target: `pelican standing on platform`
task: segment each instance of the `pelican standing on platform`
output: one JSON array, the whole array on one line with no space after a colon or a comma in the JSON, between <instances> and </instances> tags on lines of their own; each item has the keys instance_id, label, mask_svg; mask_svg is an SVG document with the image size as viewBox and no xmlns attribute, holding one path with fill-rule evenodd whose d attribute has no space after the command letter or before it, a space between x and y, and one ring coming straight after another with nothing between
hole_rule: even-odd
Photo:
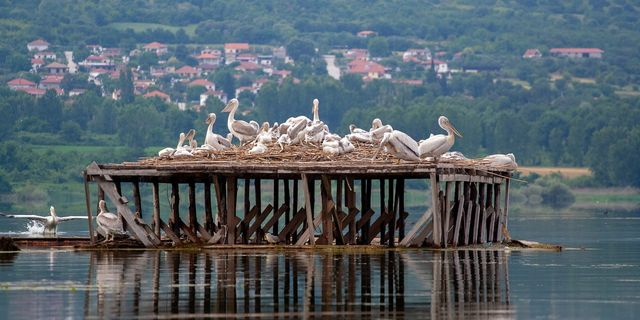
<instances>
[{"instance_id":1,"label":"pelican standing on platform","mask_svg":"<svg viewBox=\"0 0 640 320\"><path fill-rule=\"evenodd\" d=\"M186 135L184 133L180 133L178 143L175 149L173 148L168 147L163 149L158 152L158 156L161 157L167 157L173 155L176 151L177 149L181 148L184 143L186 139Z\"/></svg>"},{"instance_id":2,"label":"pelican standing on platform","mask_svg":"<svg viewBox=\"0 0 640 320\"><path fill-rule=\"evenodd\" d=\"M52 205L50 208L50 216L28 215L19 215L0 213L0 215L10 218L23 218L39 222L43 224L44 228L43 233L57 234L57 226L60 222L72 220L83 219L88 219L88 216L74 216L58 217L56 213L55 209Z\"/></svg>"},{"instance_id":3,"label":"pelican standing on platform","mask_svg":"<svg viewBox=\"0 0 640 320\"><path fill-rule=\"evenodd\" d=\"M229 101L229 102L222 111L225 112L229 112L228 121L228 128L231 133L240 140L240 144L243 145L254 140L258 134L259 129L259 125L254 121L248 122L241 120L236 120L234 116L239 104L238 100L234 98Z\"/></svg>"},{"instance_id":4,"label":"pelican standing on platform","mask_svg":"<svg viewBox=\"0 0 640 320\"><path fill-rule=\"evenodd\" d=\"M432 157L436 160L440 156L448 151L453 145L455 141L455 135L456 135L462 138L462 136L450 122L446 116L440 116L438 120L439 126L443 129L447 131L447 135L440 134L436 135L432 135L427 139L420 142L419 147L419 152L420 158Z\"/></svg>"},{"instance_id":5,"label":"pelican standing on platform","mask_svg":"<svg viewBox=\"0 0 640 320\"><path fill-rule=\"evenodd\" d=\"M515 156L512 152L507 154L494 154L486 157L482 159L483 162L493 166L499 167L503 167L509 169L516 169L518 166L515 159Z\"/></svg>"},{"instance_id":6,"label":"pelican standing on platform","mask_svg":"<svg viewBox=\"0 0 640 320\"><path fill-rule=\"evenodd\" d=\"M212 147L216 150L222 150L231 147L231 142L224 137L220 135L213 132L213 127L217 118L215 113L209 113L207 118L205 122L208 126L207 132L205 138L205 145L208 145Z\"/></svg>"},{"instance_id":7,"label":"pelican standing on platform","mask_svg":"<svg viewBox=\"0 0 640 320\"><path fill-rule=\"evenodd\" d=\"M419 161L420 159L418 149L418 143L408 135L403 132L395 129L394 131L385 133L380 143L380 145L372 160L374 160L382 148L386 148L386 151L392 154L399 159L411 161Z\"/></svg>"},{"instance_id":8,"label":"pelican standing on platform","mask_svg":"<svg viewBox=\"0 0 640 320\"><path fill-rule=\"evenodd\" d=\"M122 221L116 214L106 211L106 204L104 200L99 200L99 209L100 211L96 218L97 225L104 233L105 237L105 241L109 240L110 235L112 241L116 235L120 235L125 234Z\"/></svg>"}]
</instances>

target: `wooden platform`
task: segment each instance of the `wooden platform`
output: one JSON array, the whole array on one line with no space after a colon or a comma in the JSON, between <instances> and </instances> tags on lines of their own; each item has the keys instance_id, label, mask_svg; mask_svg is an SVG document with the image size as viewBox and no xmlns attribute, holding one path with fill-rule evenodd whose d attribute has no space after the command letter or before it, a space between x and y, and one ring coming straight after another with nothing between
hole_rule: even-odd
<instances>
[{"instance_id":1,"label":"wooden platform","mask_svg":"<svg viewBox=\"0 0 640 320\"><path fill-rule=\"evenodd\" d=\"M94 182L99 185L97 199L109 198L125 221L130 233L149 247L161 246L161 239L169 238L175 243L191 242L208 243L221 226L214 225L214 213L227 231L221 243L230 244L261 243L264 233L271 233L283 243L296 245L315 244L314 233L321 232L318 242L322 244L370 244L373 238L380 237L382 245L395 246L397 238L403 246L427 245L441 247L498 241L503 238L502 229L506 227L508 212L508 191L510 171L503 168L490 167L478 160L442 161L437 163L430 161L410 162L396 159L386 154L374 157L376 148L363 147L360 153L333 157L312 150L294 149L283 152L272 151L258 157L248 157L244 148L202 155L188 159L172 159L152 158L117 164L92 164L84 171L88 214L97 206L91 202L89 183ZM405 220L410 213L405 211L405 181L414 179L429 179L432 190L425 190L425 203L432 203L428 212L420 213L416 225L407 226ZM169 221L160 220L159 183L171 185L171 209ZM152 210L142 210L140 185L150 185L154 204ZM182 217L180 213L180 185L188 185L188 217ZM203 214L196 213L196 184L204 184ZM262 184L267 179L272 189L272 202L263 207ZM132 183L133 209L122 193L121 183ZM239 187L244 188L244 200L237 201ZM372 204L373 192L377 191L378 204ZM153 212L150 216L142 218L141 212ZM320 212L316 212L316 199L319 199ZM212 198L211 185L215 190Z\"/></svg>"}]
</instances>

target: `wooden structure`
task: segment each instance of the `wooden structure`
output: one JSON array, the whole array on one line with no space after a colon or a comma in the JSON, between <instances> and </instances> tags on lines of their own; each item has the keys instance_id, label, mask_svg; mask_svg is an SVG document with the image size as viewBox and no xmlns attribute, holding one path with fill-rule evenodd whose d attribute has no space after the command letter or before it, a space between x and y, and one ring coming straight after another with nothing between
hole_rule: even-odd
<instances>
[{"instance_id":1,"label":"wooden structure","mask_svg":"<svg viewBox=\"0 0 640 320\"><path fill-rule=\"evenodd\" d=\"M262 243L263 234L267 232L277 236L282 243L294 245L315 244L371 244L413 246L427 245L438 248L502 241L508 218L508 199L510 171L466 162L392 162L355 161L283 162L272 163L239 161L197 161L174 160L154 163L141 161L118 164L91 164L85 171L85 189L90 231L93 240L92 210L100 199L108 198L122 217L130 233L148 247L162 246L162 239L169 239L178 245L185 242L202 243L212 242L220 226L227 226L222 243L229 245L253 243ZM423 213L407 213L405 205L405 188L407 181L414 179L429 179L431 188L424 193L425 204L431 208ZM171 185L170 208L169 217L162 220L160 210L160 184ZM150 185L153 208L142 208L142 190ZM197 186L204 191L201 206L204 212L197 213ZM133 203L122 192L122 184L131 184ZM272 188L270 203L265 203L262 193L265 186ZM96 199L91 197L90 182L99 185ZM188 201L188 215L180 213L180 201ZM406 224L409 214L419 214L417 222L411 225ZM187 186L188 195L180 194L181 186ZM239 189L244 190L242 199L238 199Z\"/></svg>"}]
</instances>

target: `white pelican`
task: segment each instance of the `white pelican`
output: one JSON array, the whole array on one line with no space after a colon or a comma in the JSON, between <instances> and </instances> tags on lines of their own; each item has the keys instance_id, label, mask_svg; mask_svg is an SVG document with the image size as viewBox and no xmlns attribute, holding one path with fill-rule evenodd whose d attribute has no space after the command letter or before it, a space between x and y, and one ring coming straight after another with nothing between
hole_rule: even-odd
<instances>
[{"instance_id":1,"label":"white pelican","mask_svg":"<svg viewBox=\"0 0 640 320\"><path fill-rule=\"evenodd\" d=\"M236 120L234 117L239 104L238 100L234 98L229 101L229 102L221 112L229 112L228 121L228 128L231 133L240 140L241 145L254 140L258 134L259 126L255 121L248 122L241 120Z\"/></svg>"},{"instance_id":2,"label":"white pelican","mask_svg":"<svg viewBox=\"0 0 640 320\"><path fill-rule=\"evenodd\" d=\"M496 154L488 156L481 160L489 165L499 167L504 167L510 169L516 169L518 165L517 164L513 153L505 154Z\"/></svg>"},{"instance_id":3,"label":"white pelican","mask_svg":"<svg viewBox=\"0 0 640 320\"><path fill-rule=\"evenodd\" d=\"M349 126L350 134L361 133L367 133L367 131L363 129L359 128L357 128L355 124L350 124Z\"/></svg>"},{"instance_id":4,"label":"white pelican","mask_svg":"<svg viewBox=\"0 0 640 320\"><path fill-rule=\"evenodd\" d=\"M213 132L213 127L217 118L215 113L209 113L209 114L205 122L208 124L208 127L204 143L212 147L216 150L222 150L232 146L231 145L230 141L220 135Z\"/></svg>"},{"instance_id":5,"label":"white pelican","mask_svg":"<svg viewBox=\"0 0 640 320\"><path fill-rule=\"evenodd\" d=\"M57 216L55 209L52 205L50 208L50 216L28 215L19 215L0 213L0 215L10 218L23 218L39 222L43 224L44 228L43 233L57 234L57 226L60 222L79 219L88 219L88 216L71 216L61 217Z\"/></svg>"},{"instance_id":6,"label":"white pelican","mask_svg":"<svg viewBox=\"0 0 640 320\"><path fill-rule=\"evenodd\" d=\"M272 244L277 244L280 242L280 238L277 236L267 232L265 232L263 238L267 243Z\"/></svg>"},{"instance_id":7,"label":"white pelican","mask_svg":"<svg viewBox=\"0 0 640 320\"><path fill-rule=\"evenodd\" d=\"M379 147L372 160L376 157L379 152L383 147L397 158L410 161L419 161L420 159L418 149L418 143L412 138L403 132L402 131L394 130L394 131L385 133Z\"/></svg>"},{"instance_id":8,"label":"white pelican","mask_svg":"<svg viewBox=\"0 0 640 320\"><path fill-rule=\"evenodd\" d=\"M264 122L255 140L256 143L261 143L267 145L267 144L271 144L273 141L273 135L271 131L270 132L270 127L268 122Z\"/></svg>"},{"instance_id":9,"label":"white pelican","mask_svg":"<svg viewBox=\"0 0 640 320\"><path fill-rule=\"evenodd\" d=\"M313 106L312 110L313 114L313 120L308 125L305 131L305 142L310 143L318 143L322 142L325 134L329 132L328 127L320 120L319 113L319 100L314 98L313 102Z\"/></svg>"},{"instance_id":10,"label":"white pelican","mask_svg":"<svg viewBox=\"0 0 640 320\"><path fill-rule=\"evenodd\" d=\"M104 240L108 241L110 234L112 241L116 235L121 235L126 233L123 228L123 224L120 218L116 214L112 213L106 211L106 204L104 200L99 200L99 208L100 212L97 216L96 221L98 226L104 233L106 239Z\"/></svg>"},{"instance_id":11,"label":"white pelican","mask_svg":"<svg viewBox=\"0 0 640 320\"><path fill-rule=\"evenodd\" d=\"M184 133L180 133L178 143L175 149L173 148L168 147L163 149L158 152L158 156L161 157L168 157L174 154L177 149L181 147L186 139L186 135Z\"/></svg>"},{"instance_id":12,"label":"white pelican","mask_svg":"<svg viewBox=\"0 0 640 320\"><path fill-rule=\"evenodd\" d=\"M350 142L348 138L345 137L339 140L326 140L322 143L323 147L323 152L328 153L334 155L340 155L345 154L351 152L355 150L355 146Z\"/></svg>"},{"instance_id":13,"label":"white pelican","mask_svg":"<svg viewBox=\"0 0 640 320\"><path fill-rule=\"evenodd\" d=\"M380 143L385 133L394 131L391 125L383 125L381 120L379 118L375 118L372 122L372 127L369 132L369 133L371 137L371 141L375 144L376 144Z\"/></svg>"},{"instance_id":14,"label":"white pelican","mask_svg":"<svg viewBox=\"0 0 640 320\"><path fill-rule=\"evenodd\" d=\"M455 141L455 135L462 137L462 136L457 130L449 121L445 116L440 116L438 120L439 126L443 129L447 131L447 135L440 134L436 135L432 135L427 139L419 143L419 152L420 158L433 157L437 160L437 158L449 150L453 145Z\"/></svg>"},{"instance_id":15,"label":"white pelican","mask_svg":"<svg viewBox=\"0 0 640 320\"><path fill-rule=\"evenodd\" d=\"M447 160L467 160L467 159L461 152L457 151L452 151L444 153L440 157L440 159Z\"/></svg>"}]
</instances>

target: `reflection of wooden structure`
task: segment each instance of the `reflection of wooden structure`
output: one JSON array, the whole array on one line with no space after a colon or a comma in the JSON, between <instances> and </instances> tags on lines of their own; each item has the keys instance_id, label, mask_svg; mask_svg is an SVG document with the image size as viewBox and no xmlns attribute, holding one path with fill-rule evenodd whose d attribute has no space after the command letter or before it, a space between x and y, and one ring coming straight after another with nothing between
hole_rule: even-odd
<instances>
[{"instance_id":1,"label":"reflection of wooden structure","mask_svg":"<svg viewBox=\"0 0 640 320\"><path fill-rule=\"evenodd\" d=\"M206 243L216 231L214 213L227 228L226 244L245 244L256 238L252 243L259 243L263 232L270 232L278 236L283 243L299 245L306 244L370 244L374 241L384 245L420 246L425 243L436 248L498 241L502 240L502 224L506 224L508 213L508 201L509 171L470 163L433 163L342 161L257 163L238 161L167 161L158 163L140 162L118 164L90 165L85 172L85 185L88 213L91 217L92 206L88 182L96 182L99 186L98 199L108 197L125 220L130 233L148 247L160 247L162 238L167 238L178 244L183 242ZM408 179L430 179L431 190L425 194L425 203L431 194L431 209L424 213L410 229L406 229L405 184ZM168 221L163 220L160 215L159 184L171 185L171 207ZM180 214L180 185L188 187L188 217ZM145 185L150 185L153 202L153 209L142 209L141 195ZM204 192L202 220L198 220L196 192L196 185L202 185ZM263 205L262 189L264 184L272 186L272 203ZM122 183L130 183L133 196L133 210L122 191ZM243 188L243 199L238 203L239 188Z\"/></svg>"},{"instance_id":2,"label":"reflection of wooden structure","mask_svg":"<svg viewBox=\"0 0 640 320\"><path fill-rule=\"evenodd\" d=\"M142 315L187 314L205 318L212 314L259 316L271 318L350 317L371 315L377 318L391 318L430 314L434 318L513 316L514 310L510 303L508 254L495 251L398 252L392 251L376 254L364 252L345 254L323 251L247 252L241 255L227 249L201 252L160 251L116 252L91 252L87 289L96 286L98 290L85 290L84 317L106 316L128 318ZM424 265L425 259L433 262Z\"/></svg>"}]
</instances>

